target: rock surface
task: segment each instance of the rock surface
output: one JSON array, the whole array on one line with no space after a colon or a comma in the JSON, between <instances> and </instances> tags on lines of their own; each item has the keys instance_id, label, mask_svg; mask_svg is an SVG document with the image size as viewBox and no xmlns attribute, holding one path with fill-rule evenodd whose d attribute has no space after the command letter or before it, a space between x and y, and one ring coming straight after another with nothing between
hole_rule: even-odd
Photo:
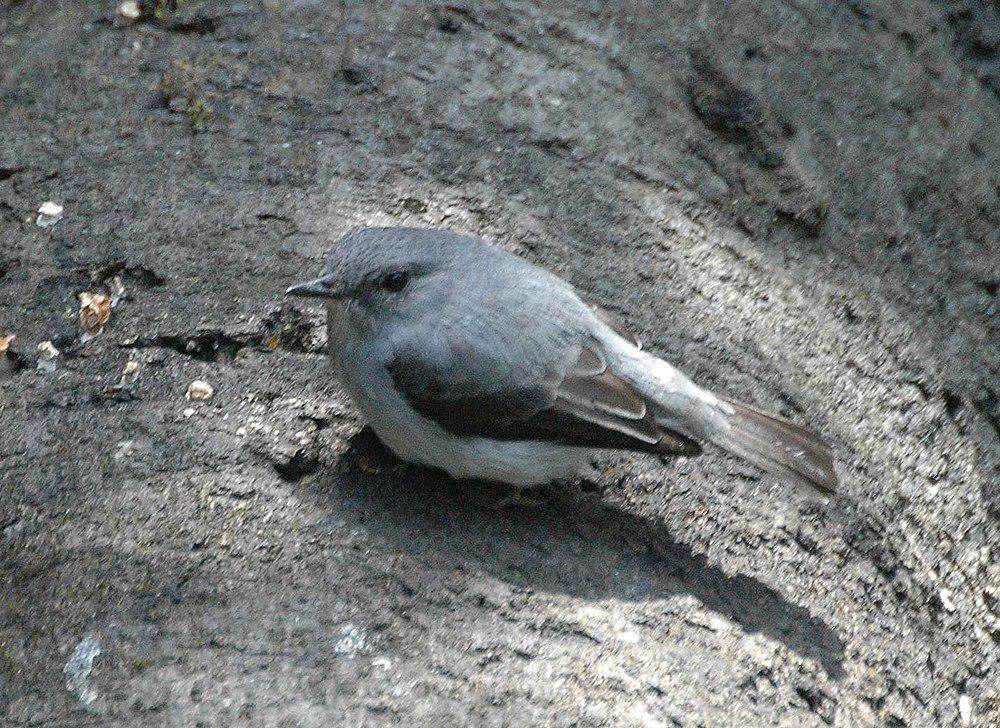
<instances>
[{"instance_id":1,"label":"rock surface","mask_svg":"<svg viewBox=\"0 0 1000 728\"><path fill-rule=\"evenodd\" d=\"M143 1L138 22L122 23L114 3L20 1L0 9L0 336L18 336L0 363L0 720L3 725L170 725L939 726L1000 724L1000 315L998 20L994 5L969 1L545 2ZM531 509L492 509L505 493L398 463L372 440L324 367L322 314L280 301L285 285L317 270L324 250L349 227L371 224L438 226L481 235L565 275L593 300L631 322L644 342L711 387L819 427L836 447L845 497L819 503L718 454L673 462L615 454L600 456L594 476L552 491L549 504ZM81 344L77 293L112 290L116 276L125 289L100 334ZM57 225L36 226L37 209L48 200L64 208ZM187 401L191 381L210 382L213 398ZM47 340L60 352L39 368L37 344Z\"/></svg>"}]
</instances>

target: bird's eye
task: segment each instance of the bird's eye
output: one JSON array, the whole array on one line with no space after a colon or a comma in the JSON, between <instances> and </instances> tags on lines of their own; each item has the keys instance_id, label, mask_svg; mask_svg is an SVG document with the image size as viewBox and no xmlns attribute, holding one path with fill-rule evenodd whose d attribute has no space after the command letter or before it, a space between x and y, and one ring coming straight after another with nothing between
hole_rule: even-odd
<instances>
[{"instance_id":1,"label":"bird's eye","mask_svg":"<svg viewBox=\"0 0 1000 728\"><path fill-rule=\"evenodd\" d=\"M382 281L382 287L391 292L399 292L406 286L409 280L409 274L404 271L396 271L385 276Z\"/></svg>"}]
</instances>

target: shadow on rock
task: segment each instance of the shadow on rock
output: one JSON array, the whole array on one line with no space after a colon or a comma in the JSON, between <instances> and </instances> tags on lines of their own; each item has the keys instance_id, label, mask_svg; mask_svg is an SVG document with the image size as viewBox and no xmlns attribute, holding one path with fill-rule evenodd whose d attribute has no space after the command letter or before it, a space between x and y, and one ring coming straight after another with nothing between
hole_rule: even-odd
<instances>
[{"instance_id":1,"label":"shadow on rock","mask_svg":"<svg viewBox=\"0 0 1000 728\"><path fill-rule=\"evenodd\" d=\"M707 608L737 623L746 633L759 633L777 640L803 658L818 661L833 680L843 677L844 644L830 626L759 581L747 575L729 575L673 537L666 528L569 487L552 491L551 501L538 507L496 507L510 491L485 482L458 482L436 471L405 465L381 445L367 426L352 438L334 473L322 477L315 484L344 499L344 505L374 534L438 572L451 573L456 569L482 572L522 588L591 599L614 599L639 602L682 594L692 595Z\"/></svg>"}]
</instances>

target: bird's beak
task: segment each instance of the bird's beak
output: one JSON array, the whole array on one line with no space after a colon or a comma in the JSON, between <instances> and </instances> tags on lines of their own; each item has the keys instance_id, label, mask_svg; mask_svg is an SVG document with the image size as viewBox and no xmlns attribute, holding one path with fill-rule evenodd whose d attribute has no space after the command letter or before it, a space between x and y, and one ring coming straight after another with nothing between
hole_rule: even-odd
<instances>
[{"instance_id":1,"label":"bird's beak","mask_svg":"<svg viewBox=\"0 0 1000 728\"><path fill-rule=\"evenodd\" d=\"M297 284L288 288L285 294L287 296L338 299L346 297L346 293L336 288L328 278L319 278L314 280Z\"/></svg>"}]
</instances>

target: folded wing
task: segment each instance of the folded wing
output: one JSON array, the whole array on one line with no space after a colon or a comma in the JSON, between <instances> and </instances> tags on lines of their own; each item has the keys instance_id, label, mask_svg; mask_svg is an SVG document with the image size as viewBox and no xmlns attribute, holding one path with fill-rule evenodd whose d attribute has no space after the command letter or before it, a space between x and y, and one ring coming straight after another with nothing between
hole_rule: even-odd
<instances>
[{"instance_id":1,"label":"folded wing","mask_svg":"<svg viewBox=\"0 0 1000 728\"><path fill-rule=\"evenodd\" d=\"M453 434L505 440L539 440L578 447L622 449L673 455L696 455L702 450L696 441L656 424L646 400L609 368L607 362L595 344L580 347L575 362L562 372L550 369L540 376L499 387L493 386L489 377L456 376L426 362L415 347L398 351L387 368L397 389L416 410ZM472 364L478 359L472 354L464 359Z\"/></svg>"}]
</instances>

